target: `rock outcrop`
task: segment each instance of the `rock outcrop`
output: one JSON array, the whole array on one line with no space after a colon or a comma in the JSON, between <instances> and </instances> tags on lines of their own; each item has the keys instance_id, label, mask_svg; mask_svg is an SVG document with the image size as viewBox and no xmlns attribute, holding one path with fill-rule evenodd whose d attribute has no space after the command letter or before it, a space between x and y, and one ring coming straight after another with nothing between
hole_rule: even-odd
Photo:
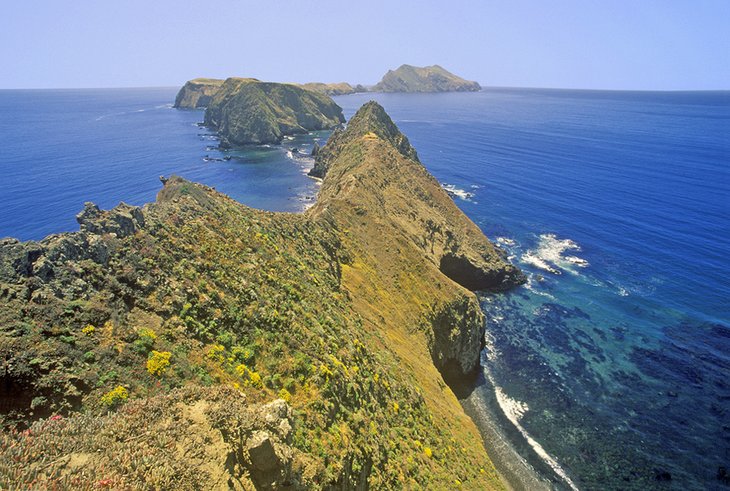
<instances>
[{"instance_id":1,"label":"rock outcrop","mask_svg":"<svg viewBox=\"0 0 730 491\"><path fill-rule=\"evenodd\" d=\"M482 87L476 82L466 80L451 73L438 65L418 67L405 64L394 70L390 70L385 74L380 82L374 86L373 91L380 92L439 92L462 91L479 91Z\"/></svg>"},{"instance_id":2,"label":"rock outcrop","mask_svg":"<svg viewBox=\"0 0 730 491\"><path fill-rule=\"evenodd\" d=\"M198 78L189 81L181 88L176 97L174 105L175 108L194 109L207 107L214 96L223 84L224 80L205 78Z\"/></svg>"},{"instance_id":3,"label":"rock outcrop","mask_svg":"<svg viewBox=\"0 0 730 491\"><path fill-rule=\"evenodd\" d=\"M311 131L335 128L344 123L342 109L328 96L289 84L262 82L251 79L228 78L213 98L205 112L205 124L218 132L223 147L252 144L279 143L284 136Z\"/></svg>"}]
</instances>

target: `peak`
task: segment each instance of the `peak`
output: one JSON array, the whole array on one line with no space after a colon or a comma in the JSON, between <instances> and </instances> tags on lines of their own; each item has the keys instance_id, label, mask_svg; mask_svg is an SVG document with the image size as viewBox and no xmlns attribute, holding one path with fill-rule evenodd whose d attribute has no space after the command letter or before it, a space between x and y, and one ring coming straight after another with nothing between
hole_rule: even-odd
<instances>
[{"instance_id":1,"label":"peak","mask_svg":"<svg viewBox=\"0 0 730 491\"><path fill-rule=\"evenodd\" d=\"M408 142L407 138L403 135L382 106L378 103L374 101L369 101L360 108L350 120L344 133L345 136L358 137L372 133L396 146L403 155L418 161L415 151Z\"/></svg>"},{"instance_id":2,"label":"peak","mask_svg":"<svg viewBox=\"0 0 730 491\"><path fill-rule=\"evenodd\" d=\"M361 107L349 121L344 131L336 131L317 155L314 168L310 171L310 175L322 178L326 173L332 160L338 156L344 146L364 137L368 140L379 139L383 144L392 146L403 156L416 162L420 162L416 152L405 135L403 135L381 105L374 101L369 101Z\"/></svg>"}]
</instances>

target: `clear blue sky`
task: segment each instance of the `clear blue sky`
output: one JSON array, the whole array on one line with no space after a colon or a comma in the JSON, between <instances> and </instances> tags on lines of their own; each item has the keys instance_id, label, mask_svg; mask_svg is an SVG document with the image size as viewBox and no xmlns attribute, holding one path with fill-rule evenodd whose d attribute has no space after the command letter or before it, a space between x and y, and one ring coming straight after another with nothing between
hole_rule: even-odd
<instances>
[{"instance_id":1,"label":"clear blue sky","mask_svg":"<svg viewBox=\"0 0 730 491\"><path fill-rule=\"evenodd\" d=\"M369 84L377 82L385 71L405 63L418 65L439 64L458 74L488 86L511 86L624 89L730 89L730 0L347 0L118 0L7 0L2 3L3 25L0 29L0 88L155 86L179 85L193 77L250 76L273 81L344 81Z\"/></svg>"}]
</instances>

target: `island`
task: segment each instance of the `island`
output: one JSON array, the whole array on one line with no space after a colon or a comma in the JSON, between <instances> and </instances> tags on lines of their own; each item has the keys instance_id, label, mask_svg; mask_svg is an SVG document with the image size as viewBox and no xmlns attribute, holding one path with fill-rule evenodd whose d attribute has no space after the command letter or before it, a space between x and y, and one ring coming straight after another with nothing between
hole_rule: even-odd
<instances>
[{"instance_id":1,"label":"island","mask_svg":"<svg viewBox=\"0 0 730 491\"><path fill-rule=\"evenodd\" d=\"M198 78L189 81L181 88L176 97L175 102L173 107L180 109L192 109L205 108L207 106L223 84L225 80L206 78Z\"/></svg>"},{"instance_id":2,"label":"island","mask_svg":"<svg viewBox=\"0 0 730 491\"><path fill-rule=\"evenodd\" d=\"M139 207L122 204L106 212L90 202L77 217L81 230L35 241L0 240L0 354L2 358L0 423L7 431L0 433L0 459L15 485L41 488L276 489L452 489L499 489L503 487L473 422L466 416L448 382L470 383L477 371L485 323L474 289L505 290L526 279L459 209L422 164L411 145L378 103L369 102L352 117L346 129L337 131L320 151L323 181L316 205L303 214L275 213L251 209L208 187L176 177L161 178L163 186L154 203ZM295 94L301 89L248 83L249 88Z\"/></svg>"},{"instance_id":3,"label":"island","mask_svg":"<svg viewBox=\"0 0 730 491\"><path fill-rule=\"evenodd\" d=\"M346 82L336 83L329 83L309 82L311 83L300 84L299 86L305 89L331 96L346 95L363 92L367 92L367 89L363 86L359 84L354 86Z\"/></svg>"},{"instance_id":4,"label":"island","mask_svg":"<svg viewBox=\"0 0 730 491\"><path fill-rule=\"evenodd\" d=\"M227 78L210 102L205 112L204 124L218 133L221 147L226 148L237 145L279 143L285 136L317 130L332 129L342 125L345 120L341 109L329 96L304 89L292 84L262 82L255 79Z\"/></svg>"},{"instance_id":5,"label":"island","mask_svg":"<svg viewBox=\"0 0 730 491\"><path fill-rule=\"evenodd\" d=\"M476 82L463 79L451 73L438 65L418 67L405 64L394 70L390 70L385 74L380 82L371 89L376 92L449 92L453 91L464 92L473 92L481 90L481 86Z\"/></svg>"}]
</instances>

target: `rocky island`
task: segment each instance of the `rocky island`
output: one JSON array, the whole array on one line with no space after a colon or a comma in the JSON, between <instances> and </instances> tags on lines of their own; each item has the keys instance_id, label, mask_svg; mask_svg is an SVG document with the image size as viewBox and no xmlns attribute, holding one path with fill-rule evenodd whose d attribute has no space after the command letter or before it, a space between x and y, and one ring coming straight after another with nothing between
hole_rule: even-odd
<instances>
[{"instance_id":1,"label":"rocky island","mask_svg":"<svg viewBox=\"0 0 730 491\"><path fill-rule=\"evenodd\" d=\"M502 488L476 428L444 381L453 376L468 379L478 366L485 320L472 289L504 289L521 283L525 278L459 209L418 160L416 152L380 106L372 101L361 108L343 131L336 132L322 150L320 165L324 179L316 205L302 215L253 210L210 188L174 177L164 180L156 202L140 208L122 204L106 212L89 202L77 218L81 230L24 243L9 238L0 241L0 402L0 486L88 489L109 488L212 489L373 489L409 487L443 489L461 485L469 489Z\"/></svg>"},{"instance_id":2,"label":"rocky island","mask_svg":"<svg viewBox=\"0 0 730 491\"><path fill-rule=\"evenodd\" d=\"M311 83L300 84L299 86L305 89L331 96L346 95L363 92L367 92L367 89L363 86L359 84L355 86L345 82L337 83L329 83L309 82Z\"/></svg>"},{"instance_id":3,"label":"rocky island","mask_svg":"<svg viewBox=\"0 0 730 491\"><path fill-rule=\"evenodd\" d=\"M210 128L216 130L221 139L221 147L252 144L279 143L284 136L316 130L331 129L338 127L345 121L340 107L327 95L304 89L295 85L259 81L255 79L229 78L223 83L210 102L205 112L204 124Z\"/></svg>"},{"instance_id":4,"label":"rocky island","mask_svg":"<svg viewBox=\"0 0 730 491\"><path fill-rule=\"evenodd\" d=\"M181 88L176 97L174 107L182 109L194 109L207 107L213 97L218 91L225 81L220 79L198 78L189 81Z\"/></svg>"},{"instance_id":5,"label":"rocky island","mask_svg":"<svg viewBox=\"0 0 730 491\"><path fill-rule=\"evenodd\" d=\"M438 65L418 67L405 64L394 70L390 70L385 74L380 82L371 89L376 92L439 92L462 91L472 92L481 90L481 86L476 82L466 80L451 73Z\"/></svg>"}]
</instances>

